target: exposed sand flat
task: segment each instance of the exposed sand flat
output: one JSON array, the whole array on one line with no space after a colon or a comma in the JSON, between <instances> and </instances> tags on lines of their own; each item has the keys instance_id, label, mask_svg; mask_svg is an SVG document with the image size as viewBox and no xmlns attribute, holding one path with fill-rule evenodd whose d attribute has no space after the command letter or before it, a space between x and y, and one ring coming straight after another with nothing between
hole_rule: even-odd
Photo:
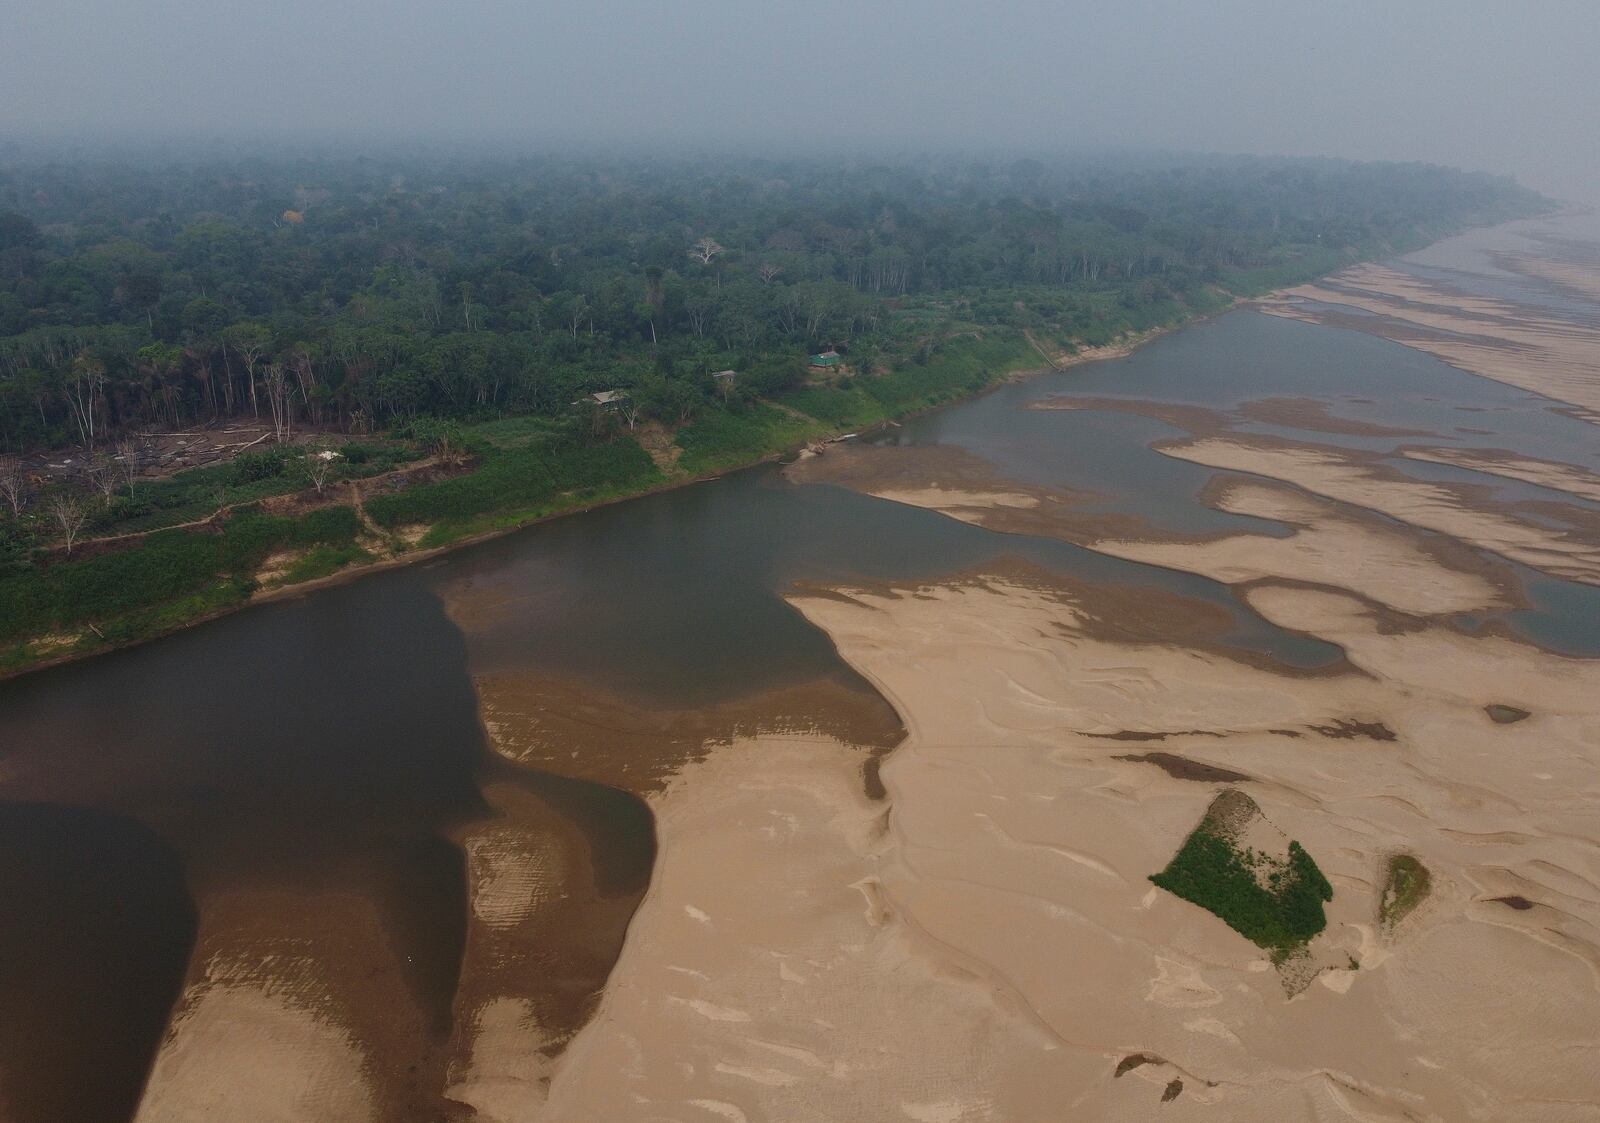
<instances>
[{"instance_id":1,"label":"exposed sand flat","mask_svg":"<svg viewBox=\"0 0 1600 1123\"><path fill-rule=\"evenodd\" d=\"M330 886L326 892L311 893L249 888L205 896L198 939L185 988L176 1005L167 1036L157 1056L136 1118L139 1123L309 1123L426 1118L440 1111L444 1059L427 1012L419 1006L413 949L397 944L375 899Z\"/></svg>"},{"instance_id":2,"label":"exposed sand flat","mask_svg":"<svg viewBox=\"0 0 1600 1123\"><path fill-rule=\"evenodd\" d=\"M451 1052L444 1091L448 1099L471 1107L475 1123L520 1123L532 1119L544 1100L554 1054L593 1012L595 996L606 979L640 892L599 894L587 840L570 822L535 794L504 781L485 786L485 796L496 814L463 830L461 840L467 859L472 909L455 1000Z\"/></svg>"},{"instance_id":3,"label":"exposed sand flat","mask_svg":"<svg viewBox=\"0 0 1600 1123\"><path fill-rule=\"evenodd\" d=\"M737 743L693 764L654 799L662 856L599 1011L560 1059L543 1121L710 1120L759 1121L1028 1119L1050 1091L1092 1078L1101 1061L1091 1052L1061 1048L1002 979L931 941L900 917L878 882L880 867L894 858L883 805L866 799L857 780L858 751L835 742L768 737Z\"/></svg>"},{"instance_id":4,"label":"exposed sand flat","mask_svg":"<svg viewBox=\"0 0 1600 1123\"><path fill-rule=\"evenodd\" d=\"M1054 492L1001 479L991 464L964 450L948 446L890 447L855 445L796 462L784 470L787 478L796 483L829 483L902 504L933 510L976 525L991 526L997 519L1022 517L1029 524L1050 520L1073 506L1080 496Z\"/></svg>"},{"instance_id":5,"label":"exposed sand flat","mask_svg":"<svg viewBox=\"0 0 1600 1123\"><path fill-rule=\"evenodd\" d=\"M1600 474L1569 464L1530 457L1506 450L1435 448L1406 448L1401 454L1412 459L1434 462L1515 479L1571 494L1595 502L1600 502Z\"/></svg>"},{"instance_id":6,"label":"exposed sand flat","mask_svg":"<svg viewBox=\"0 0 1600 1123\"><path fill-rule=\"evenodd\" d=\"M1394 338L1462 369L1577 406L1589 421L1600 418L1600 329L1542 316L1524 307L1443 289L1413 275L1381 265L1354 266L1322 282L1293 288L1258 306L1265 312L1322 323L1328 317L1321 311L1298 302L1304 300L1359 309L1375 316L1341 318L1340 325Z\"/></svg>"},{"instance_id":7,"label":"exposed sand flat","mask_svg":"<svg viewBox=\"0 0 1600 1123\"><path fill-rule=\"evenodd\" d=\"M492 746L507 762L547 775L502 768L503 778L483 788L494 816L465 826L458 838L467 856L472 909L456 1004L446 1095L471 1109L476 1123L517 1123L541 1117L555 1058L577 1027L589 1021L639 901L650 854L646 853L638 885L612 886L617 871L598 868L594 840L573 827L571 809L549 802L564 790L598 783L633 793L659 793L678 774L704 775L697 762L770 730L821 729L850 737L851 748L821 732L818 743L835 748L825 769L830 782L850 787L861 801L873 747L882 750L904 736L896 714L876 693L828 680L762 693L727 705L680 711L646 709L618 697L532 671L502 670L476 679L480 709ZM641 807L632 797L613 790L609 808L589 828L612 832L650 829L648 823L618 823L618 801ZM766 777L759 761L749 788L711 796L730 804L756 798ZM741 893L762 881L754 872ZM717 1006L708 999L696 1008L703 1012ZM583 802L593 820L593 796Z\"/></svg>"},{"instance_id":8,"label":"exposed sand flat","mask_svg":"<svg viewBox=\"0 0 1600 1123\"><path fill-rule=\"evenodd\" d=\"M1257 534L1209 536L1163 534L1133 518L1082 513L1073 495L1017 486L997 475L993 467L969 457L958 460L960 486L910 486L894 448L862 448L828 466L827 476L808 463L790 478L843 482L869 495L931 510L996 531L1054 537L1118 557L1197 573L1231 585L1276 578L1345 587L1408 614L1425 616L1507 607L1515 601L1507 578L1450 539L1428 539L1371 516L1359 506L1343 507L1298 489L1253 480L1219 479L1201 495L1203 501L1223 511L1279 521L1294 529L1286 538ZM917 460L929 468L939 463L925 449ZM953 468L937 465L948 479Z\"/></svg>"},{"instance_id":9,"label":"exposed sand flat","mask_svg":"<svg viewBox=\"0 0 1600 1123\"><path fill-rule=\"evenodd\" d=\"M1133 560L1195 572L1232 585L1279 577L1349 589L1403 612L1423 616L1505 607L1509 602L1505 591L1482 575L1480 567L1449 568L1441 564L1437 551L1426 550L1415 535L1374 521L1353 519L1325 500L1289 488L1250 481L1231 480L1212 490L1210 501L1221 510L1283 522L1296 527L1291 536L1237 535L1204 542L1096 541L1094 550Z\"/></svg>"},{"instance_id":10,"label":"exposed sand flat","mask_svg":"<svg viewBox=\"0 0 1600 1123\"><path fill-rule=\"evenodd\" d=\"M1577 294L1600 302L1600 269L1591 264L1554 258L1540 254L1518 252L1495 255L1496 263L1515 272L1544 281L1569 290Z\"/></svg>"},{"instance_id":11,"label":"exposed sand flat","mask_svg":"<svg viewBox=\"0 0 1600 1123\"><path fill-rule=\"evenodd\" d=\"M1381 678L1290 679L1189 648L1107 643L1084 633L1082 617L1055 593L1000 583L799 603L905 712L912 739L884 766L904 865L884 884L912 924L1006 977L1063 1042L1104 1048L1107 1066L1092 1085L1060 1090L1072 1118L1136 1118L1151 1110L1110 1074L1117 1049L1165 1057L1186 1087L1168 1109L1181 1118L1210 1101L1209 1118L1572 1118L1598 1117L1595 948L1600 910L1592 800L1600 666L1436 631L1386 636L1358 601L1296 589L1264 589L1251 600L1284 624L1348 643L1354 663ZM1151 889L1143 877L1164 863L1216 789L1110 758L1112 743L1085 735L1123 730L1213 730L1223 737L1173 736L1164 745L1259 777L1249 788L1277 825L1308 847L1337 887L1324 944L1359 960L1362 970L1329 973L1291 1003L1254 948L1206 914ZM1374 926L1376 881L1384 853L1401 847L1416 851L1436 874L1435 896L1382 948ZM1478 707L1508 693L1524 698L1543 728L1513 740ZM1304 732L1339 713L1388 724L1396 741L1338 740ZM1525 881L1560 919L1558 935L1489 898ZM1320 1115L1302 1098L1276 1098L1291 1088L1325 1100Z\"/></svg>"},{"instance_id":12,"label":"exposed sand flat","mask_svg":"<svg viewBox=\"0 0 1600 1123\"><path fill-rule=\"evenodd\" d=\"M1084 503L1094 494L1028 485L1001 477L992 463L954 446L881 446L864 444L840 449L793 463L784 472L792 482L834 484L891 501L931 510L1000 532L1052 537L1080 544L1102 537L1145 537L1152 531L1143 519L1127 514L1084 511ZM1079 406L1052 405L1043 408L1075 408Z\"/></svg>"},{"instance_id":13,"label":"exposed sand flat","mask_svg":"<svg viewBox=\"0 0 1600 1123\"><path fill-rule=\"evenodd\" d=\"M1036 488L999 477L992 463L955 445L887 446L857 443L829 448L825 453L798 460L785 468L785 476L793 482L834 484L912 505L934 507L1010 508L1020 510L1071 503L1090 497L1088 493Z\"/></svg>"},{"instance_id":14,"label":"exposed sand flat","mask_svg":"<svg viewBox=\"0 0 1600 1123\"><path fill-rule=\"evenodd\" d=\"M1018 569L986 579L794 599L903 713L911 736L885 763L886 805L861 796L851 754L835 743L761 738L697 760L656 797L662 856L597 1015L559 1060L543 1120L1120 1120L1144 1118L1298 1120L1600 1118L1600 871L1593 814L1600 665L1434 629L1388 634L1369 608L1345 595L1266 585L1250 597L1272 619L1344 642L1364 674L1287 675L1238 663L1191 631L1179 598L1161 605L1173 643L1129 643L1094 586L1060 585ZM1314 942L1311 984L1294 998L1262 952L1211 915L1149 885L1219 789L1128 755L1121 733L1161 736L1164 753L1237 770L1274 829L1302 842L1336 886L1327 931ZM1417 854L1433 874L1433 893L1389 934L1376 922L1384 861L1398 849ZM1534 716L1511 727L1494 723L1481 708L1489 701L1525 706Z\"/></svg>"},{"instance_id":15,"label":"exposed sand flat","mask_svg":"<svg viewBox=\"0 0 1600 1123\"><path fill-rule=\"evenodd\" d=\"M1232 428L1233 415L1249 420L1315 432L1378 437L1439 437L1431 431L1389 426L1334 414L1330 402L1312 398L1261 398L1240 403L1232 412L1184 403L1144 399L1081 395L1054 395L1030 403L1026 408L1032 411L1080 411L1114 412L1153 418L1195 434L1209 434Z\"/></svg>"},{"instance_id":16,"label":"exposed sand flat","mask_svg":"<svg viewBox=\"0 0 1600 1123\"><path fill-rule=\"evenodd\" d=\"M379 1120L363 1069L367 1058L344 1031L268 989L219 982L193 1001L174 1029L174 1042L160 1057L136 1120L261 1120Z\"/></svg>"},{"instance_id":17,"label":"exposed sand flat","mask_svg":"<svg viewBox=\"0 0 1600 1123\"><path fill-rule=\"evenodd\" d=\"M1029 509L1040 505L1038 496L1015 492L988 492L951 488L933 487L920 489L882 488L871 493L884 499L943 511L976 508L987 509L996 507Z\"/></svg>"},{"instance_id":18,"label":"exposed sand flat","mask_svg":"<svg viewBox=\"0 0 1600 1123\"><path fill-rule=\"evenodd\" d=\"M1600 541L1593 535L1554 530L1519 517L1490 500L1474 498L1468 489L1410 479L1357 452L1325 446L1300 445L1254 437L1241 436L1166 443L1155 447L1168 455L1217 468L1255 474L1287 482L1328 498L1377 511L1405 523L1451 536L1467 543L1570 580L1600 585ZM1582 520L1588 513L1574 509L1571 516Z\"/></svg>"},{"instance_id":19,"label":"exposed sand flat","mask_svg":"<svg viewBox=\"0 0 1600 1123\"><path fill-rule=\"evenodd\" d=\"M611 693L537 672L508 670L482 675L475 680L482 718L495 750L508 761L571 778L605 784L639 794L659 790L686 762L701 758L715 746L766 734L818 734L872 749L887 749L904 735L895 711L870 689L826 679L763 692L732 703L684 710L650 709Z\"/></svg>"},{"instance_id":20,"label":"exposed sand flat","mask_svg":"<svg viewBox=\"0 0 1600 1123\"><path fill-rule=\"evenodd\" d=\"M1452 317L1468 316L1483 321L1508 320L1508 326L1533 325L1561 328L1571 325L1566 321L1540 314L1537 310L1485 296L1474 295L1439 285L1429 279L1381 264L1369 262L1356 265L1305 287L1318 289L1349 290L1352 302L1366 298L1361 294L1372 294L1406 302L1411 305L1414 322L1451 330ZM1290 289L1288 295L1298 294L1300 290Z\"/></svg>"},{"instance_id":21,"label":"exposed sand flat","mask_svg":"<svg viewBox=\"0 0 1600 1123\"><path fill-rule=\"evenodd\" d=\"M1380 437L1412 437L1437 436L1429 431L1390 426L1364 420L1340 416L1332 412L1330 403L1313 398L1264 398L1241 403L1236 412L1248 420L1325 433Z\"/></svg>"},{"instance_id":22,"label":"exposed sand flat","mask_svg":"<svg viewBox=\"0 0 1600 1123\"><path fill-rule=\"evenodd\" d=\"M241 949L207 958L181 999L166 1041L155 1062L136 1120L140 1123L209 1123L221 1119L244 1121L382 1120L382 1102L370 1078L371 1057L344 1020L328 966L304 948L285 946L255 956Z\"/></svg>"},{"instance_id":23,"label":"exposed sand flat","mask_svg":"<svg viewBox=\"0 0 1600 1123\"><path fill-rule=\"evenodd\" d=\"M1227 425L1227 413L1207 407L1183 403L1142 399L1073 394L1048 396L1029 403L1025 408L1030 411L1088 411L1121 413L1155 418L1174 427L1192 432L1210 432Z\"/></svg>"},{"instance_id":24,"label":"exposed sand flat","mask_svg":"<svg viewBox=\"0 0 1600 1123\"><path fill-rule=\"evenodd\" d=\"M1076 497L1036 487L1024 492L991 492L934 486L919 489L910 487L883 488L868 484L860 487L864 494L928 510L996 532L1059 539L1073 544L1091 546L1104 539L1135 541L1154 539L1194 541L1194 536L1165 535L1137 516L1115 513L1086 513Z\"/></svg>"},{"instance_id":25,"label":"exposed sand flat","mask_svg":"<svg viewBox=\"0 0 1600 1123\"><path fill-rule=\"evenodd\" d=\"M996 522L995 512L1009 510L1035 510L1041 506L1040 496L1006 492L985 492L963 489L931 486L923 488L872 488L865 493L887 500L939 512L975 525L988 526Z\"/></svg>"},{"instance_id":26,"label":"exposed sand flat","mask_svg":"<svg viewBox=\"0 0 1600 1123\"><path fill-rule=\"evenodd\" d=\"M450 1098L471 1108L473 1123L528 1123L536 1118L544 1103L552 1065L550 1054L556 1036L540 1024L532 1003L505 995L488 999L475 1009L461 1031L470 1041L469 1052L445 1091Z\"/></svg>"}]
</instances>

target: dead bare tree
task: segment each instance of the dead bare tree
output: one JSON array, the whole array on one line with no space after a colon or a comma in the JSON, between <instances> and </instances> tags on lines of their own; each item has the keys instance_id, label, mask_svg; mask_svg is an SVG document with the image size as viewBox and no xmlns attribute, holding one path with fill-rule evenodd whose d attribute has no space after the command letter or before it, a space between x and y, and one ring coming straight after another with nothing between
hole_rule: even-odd
<instances>
[{"instance_id":1,"label":"dead bare tree","mask_svg":"<svg viewBox=\"0 0 1600 1123\"><path fill-rule=\"evenodd\" d=\"M296 347L291 355L290 361L299 386L301 400L312 414L312 424L321 424L320 398L316 393L318 386L313 357L308 346L301 344Z\"/></svg>"},{"instance_id":2,"label":"dead bare tree","mask_svg":"<svg viewBox=\"0 0 1600 1123\"><path fill-rule=\"evenodd\" d=\"M287 443L290 437L292 420L292 388L288 372L283 364L274 362L264 369L263 384L266 390L273 419L274 437L277 443Z\"/></svg>"},{"instance_id":3,"label":"dead bare tree","mask_svg":"<svg viewBox=\"0 0 1600 1123\"><path fill-rule=\"evenodd\" d=\"M326 486L332 477L338 454L327 450L313 450L304 457L302 467L305 476L312 484L318 496L322 496Z\"/></svg>"},{"instance_id":4,"label":"dead bare tree","mask_svg":"<svg viewBox=\"0 0 1600 1123\"><path fill-rule=\"evenodd\" d=\"M125 438L117 443L115 462L122 478L132 497L135 481L143 461L144 450L142 444L134 439Z\"/></svg>"},{"instance_id":5,"label":"dead bare tree","mask_svg":"<svg viewBox=\"0 0 1600 1123\"><path fill-rule=\"evenodd\" d=\"M766 284L771 284L783 271L782 267L771 263L763 263L757 268L757 273L761 280Z\"/></svg>"},{"instance_id":6,"label":"dead bare tree","mask_svg":"<svg viewBox=\"0 0 1600 1123\"><path fill-rule=\"evenodd\" d=\"M119 485L119 470L115 461L108 456L96 456L87 467L86 474L91 486L99 493L103 504L108 505L114 496Z\"/></svg>"},{"instance_id":7,"label":"dead bare tree","mask_svg":"<svg viewBox=\"0 0 1600 1123\"><path fill-rule=\"evenodd\" d=\"M19 518L27 505L30 491L27 477L19 461L0 466L0 492L9 506L14 518Z\"/></svg>"},{"instance_id":8,"label":"dead bare tree","mask_svg":"<svg viewBox=\"0 0 1600 1123\"><path fill-rule=\"evenodd\" d=\"M81 503L72 495L59 493L50 501L49 512L60 531L65 545L66 555L70 557L77 539L87 519L87 512Z\"/></svg>"},{"instance_id":9,"label":"dead bare tree","mask_svg":"<svg viewBox=\"0 0 1600 1123\"><path fill-rule=\"evenodd\" d=\"M246 323L229 328L225 334L227 341L240 356L246 367L252 412L253 416L259 416L257 388L257 367L271 343L270 333L263 325Z\"/></svg>"},{"instance_id":10,"label":"dead bare tree","mask_svg":"<svg viewBox=\"0 0 1600 1123\"><path fill-rule=\"evenodd\" d=\"M97 420L100 414L107 374L104 364L86 348L72 360L69 379L66 384L69 405L83 445L89 451L93 451L97 434Z\"/></svg>"},{"instance_id":11,"label":"dead bare tree","mask_svg":"<svg viewBox=\"0 0 1600 1123\"><path fill-rule=\"evenodd\" d=\"M576 339L581 325L584 319L591 312L584 296L579 294L567 308L567 315L572 338Z\"/></svg>"},{"instance_id":12,"label":"dead bare tree","mask_svg":"<svg viewBox=\"0 0 1600 1123\"><path fill-rule=\"evenodd\" d=\"M709 266L715 257L726 252L724 248L711 237L707 236L700 239L689 249L688 256L698 261L703 265Z\"/></svg>"}]
</instances>

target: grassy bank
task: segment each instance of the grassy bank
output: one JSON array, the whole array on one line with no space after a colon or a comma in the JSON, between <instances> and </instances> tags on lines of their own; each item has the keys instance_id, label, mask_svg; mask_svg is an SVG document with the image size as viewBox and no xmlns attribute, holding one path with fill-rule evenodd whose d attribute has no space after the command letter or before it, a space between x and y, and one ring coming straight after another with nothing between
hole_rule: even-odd
<instances>
[{"instance_id":1,"label":"grassy bank","mask_svg":"<svg viewBox=\"0 0 1600 1123\"><path fill-rule=\"evenodd\" d=\"M256 572L273 553L293 550L298 558L285 577L298 581L314 579L366 556L356 541L361 525L352 507L334 505L290 519L246 511L213 530L168 529L146 536L134 547L28 569L0 573L0 644L6 645L0 666L9 672L68 651L75 654L136 641L247 601L258 585Z\"/></svg>"}]
</instances>

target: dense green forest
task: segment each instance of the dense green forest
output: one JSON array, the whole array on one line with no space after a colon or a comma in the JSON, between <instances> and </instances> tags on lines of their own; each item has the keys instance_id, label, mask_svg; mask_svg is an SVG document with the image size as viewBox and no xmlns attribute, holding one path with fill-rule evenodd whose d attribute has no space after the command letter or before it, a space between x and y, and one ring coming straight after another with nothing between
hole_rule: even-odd
<instances>
[{"instance_id":1,"label":"dense green forest","mask_svg":"<svg viewBox=\"0 0 1600 1123\"><path fill-rule=\"evenodd\" d=\"M1361 254L1413 244L1451 229L1531 210L1538 200L1508 181L1425 166L1233 159L1082 164L721 160L716 161L281 159L214 163L17 162L0 166L0 448L89 443L128 426L176 427L219 416L287 411L293 422L364 431L423 414L478 418L516 411L558 416L583 391L632 386L648 412L679 421L714 399L711 370L738 368L745 393L772 393L799 383L805 352L848 345L860 371L910 356L960 323L1033 327L1088 344L1167 319L1217 285L1244 291L1302 277Z\"/></svg>"},{"instance_id":2,"label":"dense green forest","mask_svg":"<svg viewBox=\"0 0 1600 1123\"><path fill-rule=\"evenodd\" d=\"M1545 209L1547 202L1509 180L1421 165L1226 158L871 162L858 159L257 156L225 159L53 157L11 152L0 163L0 669L155 633L278 585L692 478L979 391L1014 369L1226 307L1232 299L1421 244L1454 230ZM174 460L172 439L206 430L222 457ZM812 370L807 356L831 349L838 365Z\"/></svg>"}]
</instances>

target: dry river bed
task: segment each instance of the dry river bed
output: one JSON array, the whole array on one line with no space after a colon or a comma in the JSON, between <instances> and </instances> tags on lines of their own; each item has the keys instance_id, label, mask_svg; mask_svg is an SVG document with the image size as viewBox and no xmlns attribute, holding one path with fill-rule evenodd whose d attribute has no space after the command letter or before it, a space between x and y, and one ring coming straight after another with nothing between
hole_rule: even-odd
<instances>
[{"instance_id":1,"label":"dry river bed","mask_svg":"<svg viewBox=\"0 0 1600 1123\"><path fill-rule=\"evenodd\" d=\"M967 1120L1174 1119L1590 1119L1599 1117L1600 993L1594 761L1600 750L1600 667L1500 637L1468 637L1429 617L1498 602L1491 566L1452 566L1434 542L1292 489L1244 482L1217 493L1218 502L1298 524L1290 539L1107 547L1239 581L1250 604L1275 624L1339 644L1348 665L1314 675L1243 661L1213 641L1222 625L1198 602L1075 583L1018 565L935 583L799 592L791 600L894 705L909 733L881 770L888 798L875 804L853 783L858 761L838 742L752 737L689 765L654 798L663 856L596 1017L562 1057L542 1119ZM1250 793L1270 820L1313 853L1334 886L1328 926L1295 976L1220 921L1148 883L1219 791L1219 777ZM1429 897L1392 925L1379 921L1386 865L1397 854L1415 855L1432 874ZM944 493L964 516L984 507L975 492ZM993 512L1019 511L1018 492L997 492Z\"/></svg>"},{"instance_id":2,"label":"dry river bed","mask_svg":"<svg viewBox=\"0 0 1600 1123\"><path fill-rule=\"evenodd\" d=\"M840 448L792 467L792 479L836 484L1004 531L1051 537L1224 581L1271 623L1339 645L1346 661L1319 673L1299 672L1220 647L1214 608L1173 595L1075 581L1018 564L927 582L794 590L789 599L893 705L908 733L880 770L886 798L870 800L855 782L860 759L838 739L792 735L739 738L683 767L653 796L662 857L596 1015L557 1062L547 1101L526 1119L1002 1121L1126 1119L1595 1120L1600 1111L1600 662L1558 656L1505 634L1467 634L1454 617L1521 603L1510 561L1577 583L1600 584L1600 529L1582 503L1530 509L1482 487L1411 479L1367 452L1314 438L1346 432L1413 442L1407 453L1594 499L1591 471L1531 456L1426 447L1423 432L1341 422L1319 404L1263 400L1240 413L1309 431L1305 440L1232 431L1213 414L1122 403L1190 431L1159 451L1219 471L1201 498L1216 509L1276 521L1287 534L1164 535L1133 518L1089 510L1084 496L1012 481L956 448ZM1149 883L1222 788L1248 792L1272 827L1302 843L1333 883L1327 928L1290 970L1216 918ZM1592 414L1592 345L1582 328L1539 322L1485 341L1416 344ZM1383 292L1440 332L1448 304L1482 336L1512 310L1430 292L1367 267L1317 295ZM1409 913L1384 913L1386 870L1402 854L1429 871L1428 893Z\"/></svg>"}]
</instances>

